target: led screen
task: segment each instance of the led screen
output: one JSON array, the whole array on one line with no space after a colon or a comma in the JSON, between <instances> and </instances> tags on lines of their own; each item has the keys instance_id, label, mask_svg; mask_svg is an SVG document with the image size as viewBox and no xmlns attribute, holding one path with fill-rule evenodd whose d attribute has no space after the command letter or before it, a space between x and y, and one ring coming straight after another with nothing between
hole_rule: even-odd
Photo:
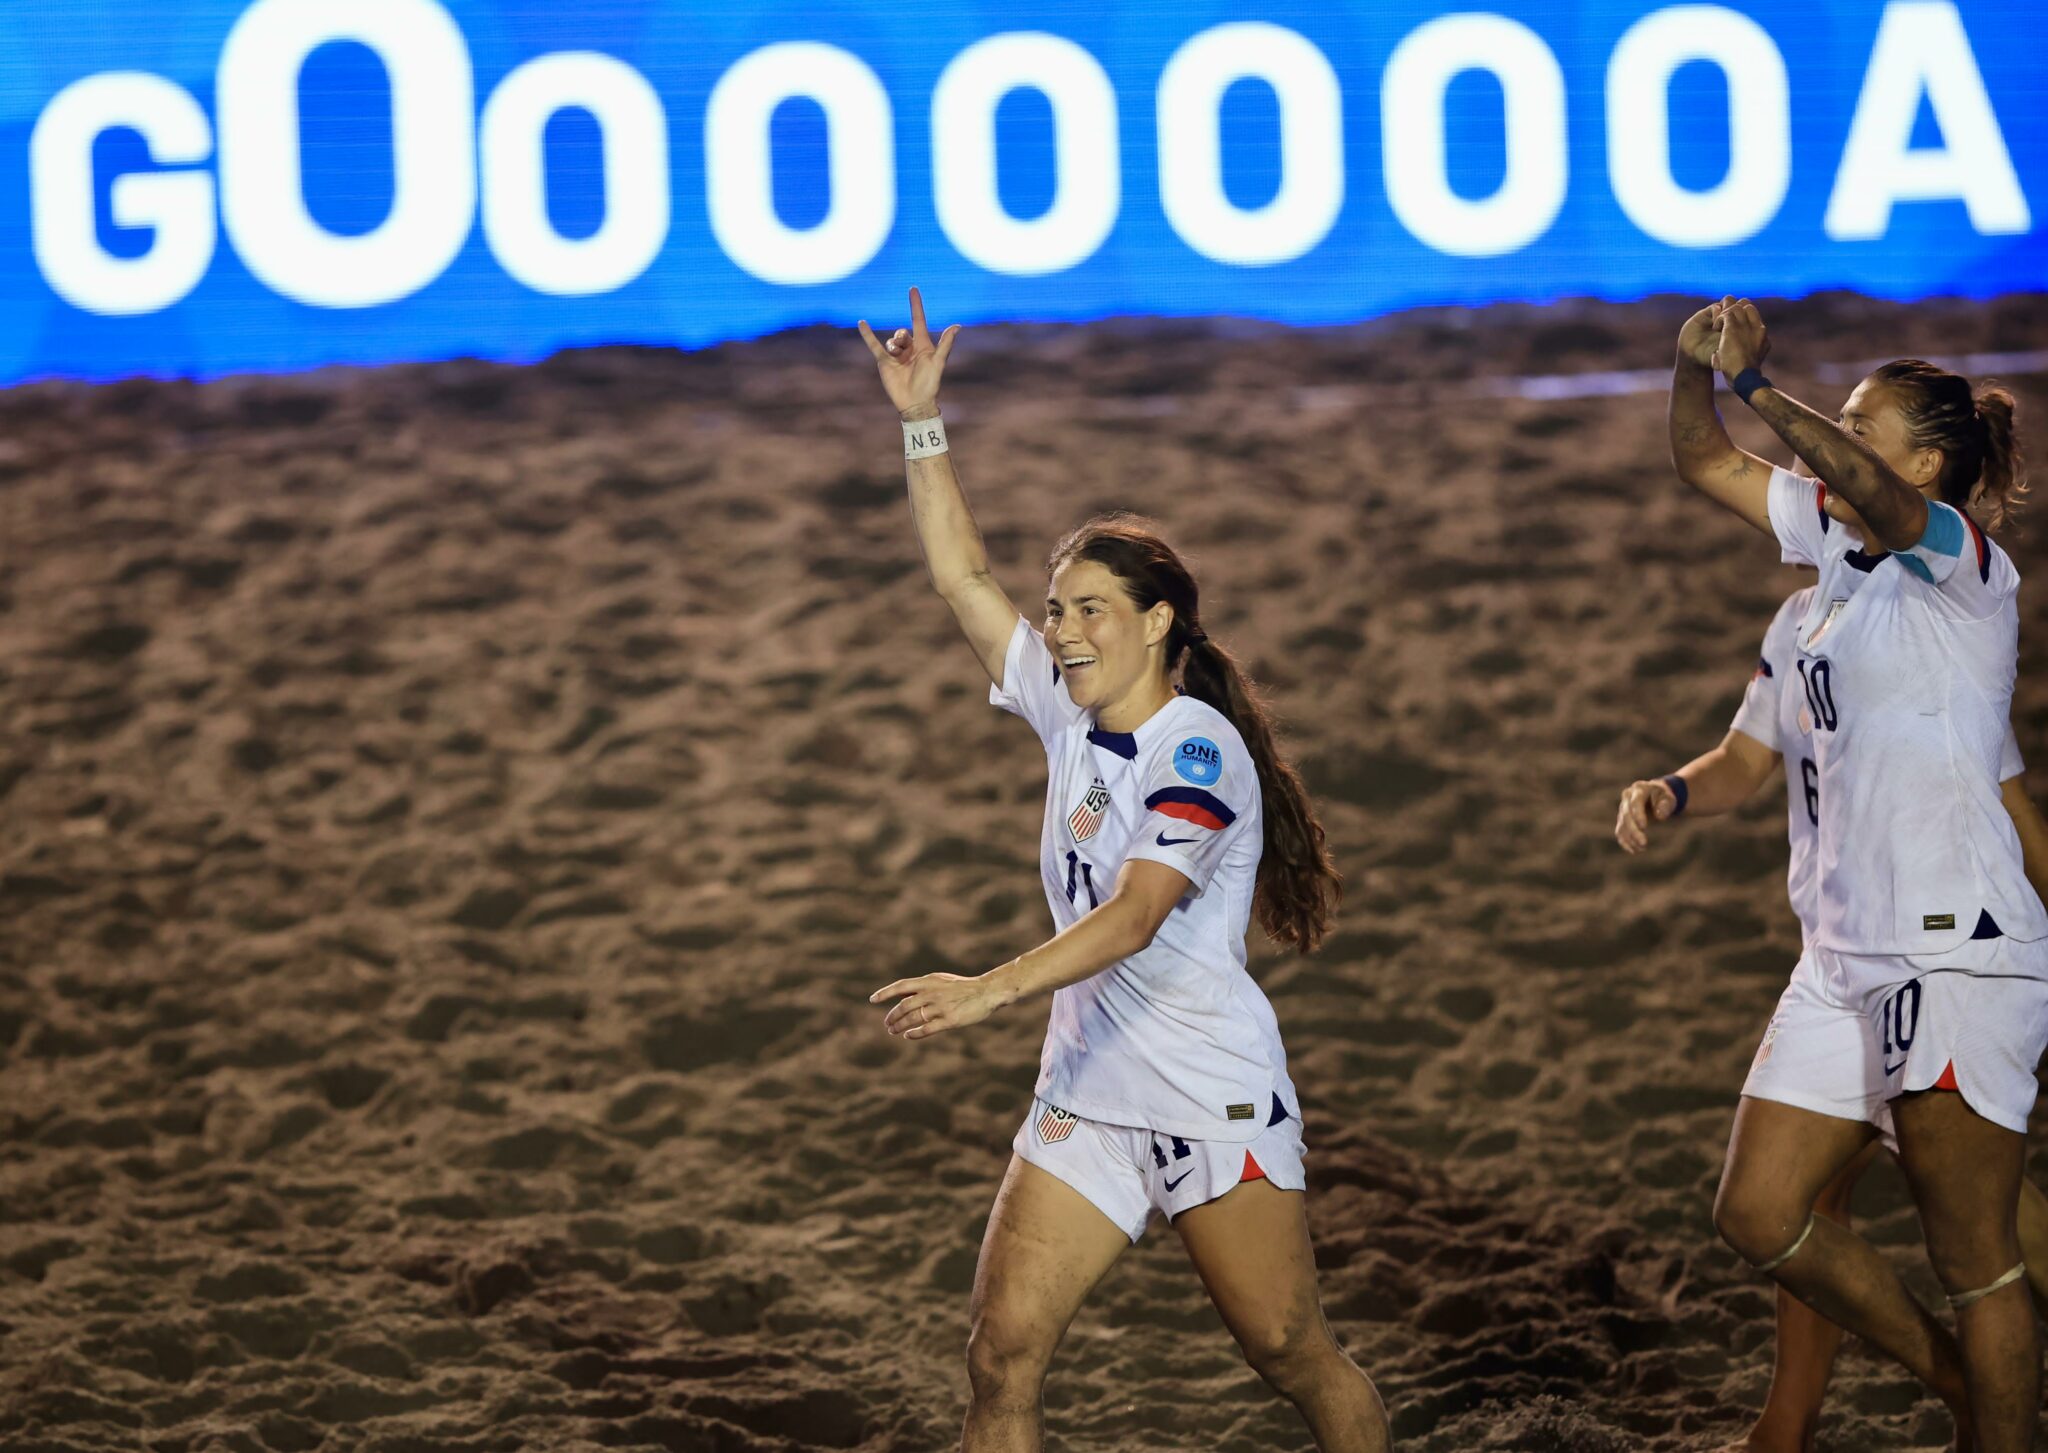
<instances>
[{"instance_id":1,"label":"led screen","mask_svg":"<svg viewBox=\"0 0 2048 1453\"><path fill-rule=\"evenodd\" d=\"M1551 3L1466 11L1426 4L816 4L661 0L234 0L13 0L0 12L1 378L223 373L473 355L522 361L577 343L700 345L806 323L896 316L911 280L953 321L1226 314L1307 324L1348 322L1415 305L1665 292L1791 294L1841 286L1895 299L2040 288L2048 113L2033 6L1915 1L1758 6Z\"/></svg>"}]
</instances>

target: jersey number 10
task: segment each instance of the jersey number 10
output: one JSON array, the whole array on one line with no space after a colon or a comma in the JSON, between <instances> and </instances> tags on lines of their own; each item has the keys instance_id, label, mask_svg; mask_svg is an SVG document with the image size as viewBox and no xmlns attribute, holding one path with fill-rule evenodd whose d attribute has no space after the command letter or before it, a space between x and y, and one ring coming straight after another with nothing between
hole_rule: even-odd
<instances>
[{"instance_id":1,"label":"jersey number 10","mask_svg":"<svg viewBox=\"0 0 2048 1453\"><path fill-rule=\"evenodd\" d=\"M1797 664L1803 680L1808 704L1816 726L1831 731L1836 730L1838 720L1836 705L1832 694L1831 665L1825 658L1809 661L1802 659Z\"/></svg>"}]
</instances>

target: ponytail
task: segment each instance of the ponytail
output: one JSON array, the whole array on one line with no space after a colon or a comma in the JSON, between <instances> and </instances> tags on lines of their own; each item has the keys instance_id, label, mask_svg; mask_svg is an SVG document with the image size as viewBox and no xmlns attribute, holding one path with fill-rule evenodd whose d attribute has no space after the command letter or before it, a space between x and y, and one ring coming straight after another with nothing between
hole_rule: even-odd
<instances>
[{"instance_id":1,"label":"ponytail","mask_svg":"<svg viewBox=\"0 0 2048 1453\"><path fill-rule=\"evenodd\" d=\"M1326 838L1298 770L1280 754L1273 715L1259 689L1245 676L1235 659L1197 627L1186 644L1182 672L1185 691L1224 715L1238 731L1255 763L1263 801L1264 848L1259 867L1254 907L1260 925L1271 938L1306 954L1319 946L1331 927L1342 884L1326 845Z\"/></svg>"},{"instance_id":2,"label":"ponytail","mask_svg":"<svg viewBox=\"0 0 2048 1453\"><path fill-rule=\"evenodd\" d=\"M1279 750L1274 713L1230 653L1210 638L1200 624L1198 588L1183 562L1143 517L1122 513L1097 516L1057 543L1047 565L1050 574L1072 559L1093 560L1113 573L1141 612L1165 600L1173 609L1173 622L1164 647L1169 670L1179 666L1184 692L1221 713L1238 732L1255 763L1261 793L1264 837L1253 907L1260 926L1275 941L1305 953L1317 948L1331 929L1342 881L1327 849L1326 838L1299 773Z\"/></svg>"},{"instance_id":3,"label":"ponytail","mask_svg":"<svg viewBox=\"0 0 2048 1453\"><path fill-rule=\"evenodd\" d=\"M1994 532L2012 521L2024 505L2028 488L2025 459L2014 429L2015 398L2006 388L1989 384L1976 395L1977 412L1983 426L1985 442L1982 483L1988 526Z\"/></svg>"},{"instance_id":4,"label":"ponytail","mask_svg":"<svg viewBox=\"0 0 2048 1453\"><path fill-rule=\"evenodd\" d=\"M1886 384L1894 393L1915 447L1937 449L1944 458L1939 484L1942 500L1960 509L1978 499L1980 486L1989 530L1996 531L2015 520L2028 489L2023 455L2015 430L2015 399L2007 389L1992 383L1975 392L1966 378L1923 360L1905 359L1883 365L1870 376Z\"/></svg>"}]
</instances>

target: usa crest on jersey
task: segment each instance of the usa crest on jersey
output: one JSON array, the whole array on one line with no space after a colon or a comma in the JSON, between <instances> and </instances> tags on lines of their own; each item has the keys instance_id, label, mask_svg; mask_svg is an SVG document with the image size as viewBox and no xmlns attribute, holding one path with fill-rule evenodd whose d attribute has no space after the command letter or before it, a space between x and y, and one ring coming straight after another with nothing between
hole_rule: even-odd
<instances>
[{"instance_id":1,"label":"usa crest on jersey","mask_svg":"<svg viewBox=\"0 0 2048 1453\"><path fill-rule=\"evenodd\" d=\"M1036 1129L1041 1142L1051 1145L1070 1137L1079 1120L1072 1112L1048 1105L1038 1119Z\"/></svg>"},{"instance_id":2,"label":"usa crest on jersey","mask_svg":"<svg viewBox=\"0 0 2048 1453\"><path fill-rule=\"evenodd\" d=\"M1080 802L1070 814L1067 822L1076 843L1088 841L1099 830L1110 803L1110 793L1101 778L1097 777Z\"/></svg>"}]
</instances>

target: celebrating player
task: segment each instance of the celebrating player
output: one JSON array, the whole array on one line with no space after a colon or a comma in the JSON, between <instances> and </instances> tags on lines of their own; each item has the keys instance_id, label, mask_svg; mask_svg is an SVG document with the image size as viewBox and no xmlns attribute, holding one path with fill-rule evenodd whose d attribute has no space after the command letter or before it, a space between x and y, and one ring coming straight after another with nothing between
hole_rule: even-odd
<instances>
[{"instance_id":1,"label":"celebrating player","mask_svg":"<svg viewBox=\"0 0 2048 1453\"><path fill-rule=\"evenodd\" d=\"M1793 666L1811 719L1817 802L1814 964L1832 999L1863 1011L1875 1096L1887 1104L1934 1268L1955 1309L1960 1360L1874 1248L1813 1209L1822 1192L1879 1132L1873 1124L1753 1095L1741 1099L1714 1218L1726 1241L1803 1303L1894 1356L1941 1394L1958 1417L1960 1439L1990 1453L2033 1449L2040 1367L2017 1226L2027 1118L2036 1094L2035 1066L2048 1042L2048 912L2024 875L2021 846L1996 784L2016 668L2018 575L2009 559L1960 508L1981 495L1995 524L2024 488L2009 395L1912 359L1885 365L1859 384L1832 422L1773 387L1760 371L1769 340L1755 305L1729 298L1692 316L1680 334L1669 407L1673 460L1685 481L1778 540L1785 560L1817 567L1821 577L1795 632ZM1803 479L1735 448L1713 407L1714 369L1819 478Z\"/></svg>"},{"instance_id":2,"label":"celebrating player","mask_svg":"<svg viewBox=\"0 0 2048 1453\"><path fill-rule=\"evenodd\" d=\"M1890 1119L1859 1009L1834 999L1810 949L1817 919L1816 852L1821 806L1812 738L1816 726L1796 666L1798 625L1809 614L1815 589L1807 586L1784 601L1765 636L1760 660L1723 743L1666 777L1634 782L1622 794L1615 832L1624 850L1642 853L1667 820L1721 815L1748 799L1783 761L1786 767L1790 899L1801 926L1803 951L1755 1057L1743 1094L1851 1121L1869 1121L1891 1143ZM1745 1453L1813 1453L1822 1401L1842 1332L1780 1287L1777 1296L1777 1351L1770 1390L1758 1419L1738 1448ZM2022 843L2026 874L2038 893L2048 893L2048 824L2024 789L2019 748L2008 727L2000 767L2003 801ZM2030 1181L2022 1190L2018 1228L2035 1300L2048 1306L2048 1201ZM1850 1193L1877 1149L1873 1142L1822 1190L1813 1212L1848 1228ZM1956 1354L1944 1330L1942 1355L1954 1366Z\"/></svg>"},{"instance_id":3,"label":"celebrating player","mask_svg":"<svg viewBox=\"0 0 2048 1453\"><path fill-rule=\"evenodd\" d=\"M1338 882L1300 778L1276 750L1271 717L1231 656L1202 629L1196 583L1170 548L1134 516L1099 517L1069 534L1053 549L1043 631L1024 620L995 580L951 463L935 397L958 327L931 339L918 292L910 291L911 326L882 343L863 321L859 331L903 420L911 509L930 575L992 681L991 702L1028 720L1046 748L1050 778L1041 842L1043 882L1059 932L1048 942L980 976L933 974L887 984L869 1002L894 1001L884 1027L912 1042L964 1028L1021 999L1053 995L1040 1077L985 1233L972 1295L964 1453L1039 1449L1042 1439L1041 1387L1047 1366L1081 1302L1157 1210L1167 1215L1251 1367L1299 1409L1324 1453L1365 1453L1390 1446L1385 1414L1373 1385L1337 1343L1321 1312L1306 1220L1300 1120L1274 1013L1246 968L1245 930L1253 915L1274 939L1309 951L1326 935Z\"/></svg>"}]
</instances>

